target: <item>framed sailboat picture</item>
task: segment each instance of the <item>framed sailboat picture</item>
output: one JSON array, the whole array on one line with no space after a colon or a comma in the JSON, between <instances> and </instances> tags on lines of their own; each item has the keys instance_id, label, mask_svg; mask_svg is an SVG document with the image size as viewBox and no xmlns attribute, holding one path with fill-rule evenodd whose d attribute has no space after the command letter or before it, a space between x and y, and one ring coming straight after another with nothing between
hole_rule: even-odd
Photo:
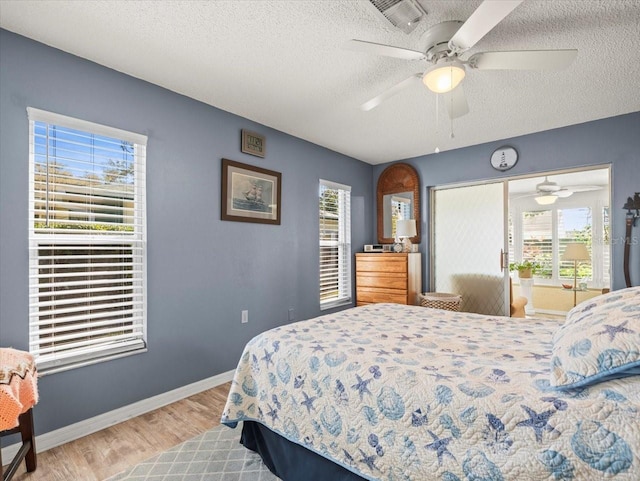
<instances>
[{"instance_id":1,"label":"framed sailboat picture","mask_svg":"<svg viewBox=\"0 0 640 481\"><path fill-rule=\"evenodd\" d=\"M226 159L222 159L222 189L221 220L260 223L281 225L281 173Z\"/></svg>"}]
</instances>

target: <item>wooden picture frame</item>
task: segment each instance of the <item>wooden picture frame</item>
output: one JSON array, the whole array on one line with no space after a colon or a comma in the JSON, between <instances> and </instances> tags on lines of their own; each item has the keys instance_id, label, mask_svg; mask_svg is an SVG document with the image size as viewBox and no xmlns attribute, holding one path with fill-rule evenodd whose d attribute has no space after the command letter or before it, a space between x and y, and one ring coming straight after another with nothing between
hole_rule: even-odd
<instances>
[{"instance_id":1,"label":"wooden picture frame","mask_svg":"<svg viewBox=\"0 0 640 481\"><path fill-rule=\"evenodd\" d=\"M222 180L221 219L229 221L248 222L281 225L281 173L226 159L222 159Z\"/></svg>"},{"instance_id":2,"label":"wooden picture frame","mask_svg":"<svg viewBox=\"0 0 640 481\"><path fill-rule=\"evenodd\" d=\"M394 194L411 194L412 198L412 218L416 220L416 235L410 238L412 244L419 244L421 240L421 231L420 182L418 174L416 170L412 165L404 163L396 163L389 166L379 175L377 186L377 231L378 243L383 244L394 243L394 237L385 237L385 224L391 223L389 198ZM385 200L388 202L385 207ZM384 215L387 210L387 216Z\"/></svg>"},{"instance_id":3,"label":"wooden picture frame","mask_svg":"<svg viewBox=\"0 0 640 481\"><path fill-rule=\"evenodd\" d=\"M257 133L242 129L241 132L241 152L259 157L264 158L266 153L266 141L265 137Z\"/></svg>"}]
</instances>

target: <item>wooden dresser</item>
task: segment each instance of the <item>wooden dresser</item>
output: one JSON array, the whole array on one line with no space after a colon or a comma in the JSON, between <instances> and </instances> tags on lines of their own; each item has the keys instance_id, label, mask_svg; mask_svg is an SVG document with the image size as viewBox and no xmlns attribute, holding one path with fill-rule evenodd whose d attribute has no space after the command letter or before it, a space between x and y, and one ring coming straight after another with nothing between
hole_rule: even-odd
<instances>
[{"instance_id":1,"label":"wooden dresser","mask_svg":"<svg viewBox=\"0 0 640 481\"><path fill-rule=\"evenodd\" d=\"M419 296L422 284L421 267L421 253L356 253L356 300L358 306L374 303L391 302L395 303L419 305Z\"/></svg>"}]
</instances>

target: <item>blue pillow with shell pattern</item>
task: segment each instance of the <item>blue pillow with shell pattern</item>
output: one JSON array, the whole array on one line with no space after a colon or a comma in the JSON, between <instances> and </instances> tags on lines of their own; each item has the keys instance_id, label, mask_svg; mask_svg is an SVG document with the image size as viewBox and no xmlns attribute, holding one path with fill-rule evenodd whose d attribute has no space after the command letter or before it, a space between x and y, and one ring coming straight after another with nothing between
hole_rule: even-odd
<instances>
[{"instance_id":1,"label":"blue pillow with shell pattern","mask_svg":"<svg viewBox=\"0 0 640 481\"><path fill-rule=\"evenodd\" d=\"M552 343L551 372L550 385L558 389L570 389L584 387L608 380L640 374L640 287L632 287L602 295L579 304L568 313L565 324L555 332Z\"/></svg>"}]
</instances>

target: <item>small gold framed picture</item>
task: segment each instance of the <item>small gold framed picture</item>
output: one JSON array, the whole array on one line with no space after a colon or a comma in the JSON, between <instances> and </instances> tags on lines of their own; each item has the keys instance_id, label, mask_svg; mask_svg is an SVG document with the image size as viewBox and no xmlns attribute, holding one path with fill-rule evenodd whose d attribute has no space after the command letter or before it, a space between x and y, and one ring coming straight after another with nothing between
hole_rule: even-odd
<instances>
[{"instance_id":1,"label":"small gold framed picture","mask_svg":"<svg viewBox=\"0 0 640 481\"><path fill-rule=\"evenodd\" d=\"M257 133L242 129L241 134L241 151L244 153L264 158L266 153L266 142L265 137Z\"/></svg>"}]
</instances>

